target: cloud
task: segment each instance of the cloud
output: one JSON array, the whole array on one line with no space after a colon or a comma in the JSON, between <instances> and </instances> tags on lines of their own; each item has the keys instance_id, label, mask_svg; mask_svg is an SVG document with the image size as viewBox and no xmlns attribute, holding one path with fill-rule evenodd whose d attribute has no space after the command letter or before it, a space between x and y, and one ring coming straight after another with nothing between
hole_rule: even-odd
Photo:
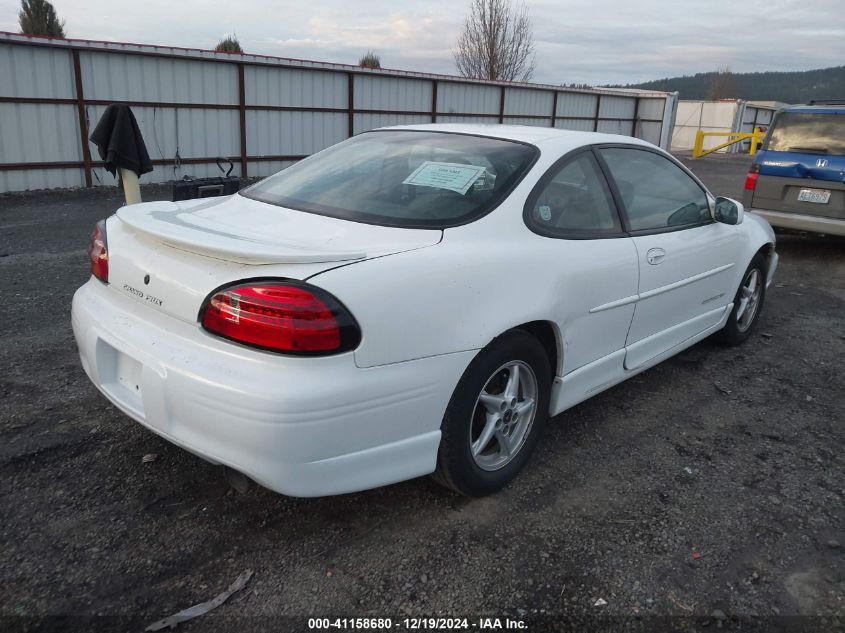
<instances>
[{"instance_id":1,"label":"cloud","mask_svg":"<svg viewBox=\"0 0 845 633\"><path fill-rule=\"evenodd\" d=\"M591 0L527 0L534 25L537 58L535 80L544 83L625 83L706 71L729 65L733 71L796 70L838 65L845 59L845 23L840 0ZM207 0L146 0L142 4L125 0L53 0L72 37L206 48L212 48L222 36L235 32L247 52L354 64L367 49L379 54L383 67L455 74L451 49L461 29L469 3L450 0L328 0L306 3L283 0L242 0L209 8ZM0 29L17 30L18 0L0 0Z\"/></svg>"},{"instance_id":2,"label":"cloud","mask_svg":"<svg viewBox=\"0 0 845 633\"><path fill-rule=\"evenodd\" d=\"M833 19L841 13L841 0L713 0L709 2L646 0L623 2L596 1L579 5L579 10L562 15L558 3L540 0L533 3L538 63L537 79L558 76L572 77L568 81L596 83L627 82L708 71L728 65L735 71L792 70L838 65L845 59L845 21Z\"/></svg>"}]
</instances>

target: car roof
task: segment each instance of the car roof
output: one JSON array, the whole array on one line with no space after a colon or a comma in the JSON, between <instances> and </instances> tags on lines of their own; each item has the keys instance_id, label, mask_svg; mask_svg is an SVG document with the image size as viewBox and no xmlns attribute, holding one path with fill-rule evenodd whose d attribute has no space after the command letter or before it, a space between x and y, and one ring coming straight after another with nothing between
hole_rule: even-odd
<instances>
[{"instance_id":1,"label":"car roof","mask_svg":"<svg viewBox=\"0 0 845 633\"><path fill-rule=\"evenodd\" d=\"M495 124L434 123L436 124L418 124L386 127L379 130L407 130L441 132L472 135L517 141L531 144L543 149L566 150L588 145L603 143L624 143L654 147L654 145L643 140L628 136L613 134L567 130L539 126Z\"/></svg>"},{"instance_id":2,"label":"car roof","mask_svg":"<svg viewBox=\"0 0 845 633\"><path fill-rule=\"evenodd\" d=\"M791 106L784 108L784 112L806 113L829 114L845 114L845 105L800 105L796 106Z\"/></svg>"}]
</instances>

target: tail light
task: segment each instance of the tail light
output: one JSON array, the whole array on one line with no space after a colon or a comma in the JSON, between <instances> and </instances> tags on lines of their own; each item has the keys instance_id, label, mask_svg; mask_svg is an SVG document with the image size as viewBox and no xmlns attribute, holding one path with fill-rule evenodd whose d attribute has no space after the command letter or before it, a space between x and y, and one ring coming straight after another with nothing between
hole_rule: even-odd
<instances>
[{"instance_id":1,"label":"tail light","mask_svg":"<svg viewBox=\"0 0 845 633\"><path fill-rule=\"evenodd\" d=\"M746 177L744 189L747 190L755 190L760 170L760 163L753 163L749 169Z\"/></svg>"},{"instance_id":2,"label":"tail light","mask_svg":"<svg viewBox=\"0 0 845 633\"><path fill-rule=\"evenodd\" d=\"M87 252L90 260L91 268L91 273L102 282L108 283L108 249L106 231L106 220L100 220L95 226L91 236Z\"/></svg>"},{"instance_id":3,"label":"tail light","mask_svg":"<svg viewBox=\"0 0 845 633\"><path fill-rule=\"evenodd\" d=\"M243 283L214 292L207 300L200 314L200 321L204 329L221 337L254 347L296 355L324 355L353 350L360 341L360 331L354 319L345 307L330 294L307 284L284 281L257 281Z\"/></svg>"}]
</instances>

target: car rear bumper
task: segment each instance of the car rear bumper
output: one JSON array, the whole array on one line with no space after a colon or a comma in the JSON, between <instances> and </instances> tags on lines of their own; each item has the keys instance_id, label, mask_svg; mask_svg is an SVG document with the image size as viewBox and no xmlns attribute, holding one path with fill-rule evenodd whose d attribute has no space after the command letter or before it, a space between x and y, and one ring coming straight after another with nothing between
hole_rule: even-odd
<instances>
[{"instance_id":1,"label":"car rear bumper","mask_svg":"<svg viewBox=\"0 0 845 633\"><path fill-rule=\"evenodd\" d=\"M202 331L196 324L182 322L138 303L92 278L76 292L73 300L72 323L84 370L98 389L123 412L166 439L210 461L232 467L272 490L292 496L316 496L345 493L379 486L430 473L435 467L441 419L453 390L474 352L468 351L365 369L356 367L352 353L322 358L295 358L253 350L221 340Z\"/></svg>"},{"instance_id":2,"label":"car rear bumper","mask_svg":"<svg viewBox=\"0 0 845 633\"><path fill-rule=\"evenodd\" d=\"M845 220L793 213L773 211L763 209L751 208L750 211L766 219L772 226L796 230L834 235L845 235Z\"/></svg>"}]
</instances>

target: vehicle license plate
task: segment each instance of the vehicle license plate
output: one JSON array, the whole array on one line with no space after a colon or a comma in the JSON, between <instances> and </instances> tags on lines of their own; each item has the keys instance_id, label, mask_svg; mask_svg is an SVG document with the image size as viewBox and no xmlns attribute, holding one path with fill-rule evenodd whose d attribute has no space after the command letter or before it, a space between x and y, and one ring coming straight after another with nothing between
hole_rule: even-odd
<instances>
[{"instance_id":1,"label":"vehicle license plate","mask_svg":"<svg viewBox=\"0 0 845 633\"><path fill-rule=\"evenodd\" d=\"M828 204L831 195L830 191L815 189L801 189L798 195L798 201L823 204Z\"/></svg>"}]
</instances>

